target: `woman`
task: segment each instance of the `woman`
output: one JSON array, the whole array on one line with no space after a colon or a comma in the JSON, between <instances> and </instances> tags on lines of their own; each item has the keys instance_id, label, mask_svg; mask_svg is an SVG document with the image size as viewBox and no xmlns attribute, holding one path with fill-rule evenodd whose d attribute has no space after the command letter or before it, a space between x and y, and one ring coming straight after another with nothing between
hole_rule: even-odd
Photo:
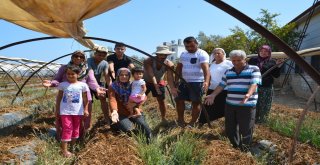
<instances>
[{"instance_id":1,"label":"woman","mask_svg":"<svg viewBox=\"0 0 320 165\"><path fill-rule=\"evenodd\" d=\"M280 70L279 66L278 66L262 78L262 85L258 85L258 101L256 109L256 123L261 123L265 122L271 108L273 93L273 86L274 78L278 78L280 75ZM276 60L271 59L271 53L272 51L270 46L268 45L264 45L259 48L258 56L256 57L251 58L248 62L248 64L258 66L262 74L277 64Z\"/></svg>"},{"instance_id":2,"label":"woman","mask_svg":"<svg viewBox=\"0 0 320 165\"><path fill-rule=\"evenodd\" d=\"M62 82L67 81L67 77L66 72L67 67L73 65L78 66L81 68L81 72L79 74L78 81L84 82L88 85L90 89L96 91L101 95L105 94L105 90L99 86L94 76L94 74L92 70L91 69L89 70L86 64L86 59L85 55L83 51L76 51L72 53L71 60L67 65L63 65L59 68L58 72L55 77L52 81L48 80L43 80L43 85L46 87L56 87ZM88 106L89 116L85 118L84 126L85 130L91 127L91 122L92 102L92 97L89 90L88 92L87 90ZM60 124L59 119L57 116L56 121L57 137L61 136L60 135Z\"/></svg>"},{"instance_id":3,"label":"woman","mask_svg":"<svg viewBox=\"0 0 320 165\"><path fill-rule=\"evenodd\" d=\"M130 112L127 105L131 91L130 78L130 70L126 68L119 68L116 75L116 79L109 87L108 94L109 102L111 110L111 117L112 123L116 124L117 128L124 132L129 132L132 130L132 126L134 123L137 127L139 129L144 133L147 139L147 141L149 141L151 137L151 131L149 127L144 118L144 115L142 111L140 116L129 118L130 114ZM146 96L145 99L143 102L146 100Z\"/></svg>"},{"instance_id":4,"label":"woman","mask_svg":"<svg viewBox=\"0 0 320 165\"><path fill-rule=\"evenodd\" d=\"M207 95L210 95L215 89L219 84L221 81L222 77L228 68L229 69L233 67L232 61L226 60L226 54L223 48L215 48L212 53L211 56L212 62L209 69L210 73L210 85L208 89ZM227 93L227 89L224 89L216 98L213 105L211 106L205 106L206 111L207 110L209 117L210 121L211 121L215 120L224 116L224 112ZM199 120L200 125L201 124L207 123L204 113L201 113Z\"/></svg>"}]
</instances>

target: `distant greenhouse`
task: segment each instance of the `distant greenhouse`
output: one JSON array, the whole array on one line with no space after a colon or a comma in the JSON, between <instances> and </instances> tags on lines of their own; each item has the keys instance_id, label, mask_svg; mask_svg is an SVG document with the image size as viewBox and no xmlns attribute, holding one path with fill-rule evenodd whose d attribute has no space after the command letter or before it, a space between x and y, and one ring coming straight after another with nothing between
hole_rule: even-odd
<instances>
[{"instance_id":1,"label":"distant greenhouse","mask_svg":"<svg viewBox=\"0 0 320 165\"><path fill-rule=\"evenodd\" d=\"M0 78L7 75L8 77L9 75L12 77L19 78L28 77L44 65L47 63L43 61L24 59L26 58L13 58L2 56L0 56ZM35 73L42 78L46 77L50 77L54 76L57 72L61 64L56 63L52 63L42 68L39 72Z\"/></svg>"}]
</instances>

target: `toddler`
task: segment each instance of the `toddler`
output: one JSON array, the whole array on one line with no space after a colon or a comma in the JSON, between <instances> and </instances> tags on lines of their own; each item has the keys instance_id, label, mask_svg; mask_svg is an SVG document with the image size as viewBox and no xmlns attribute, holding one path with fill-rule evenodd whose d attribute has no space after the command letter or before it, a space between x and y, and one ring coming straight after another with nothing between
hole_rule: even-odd
<instances>
[{"instance_id":1,"label":"toddler","mask_svg":"<svg viewBox=\"0 0 320 165\"><path fill-rule=\"evenodd\" d=\"M134 80L131 84L131 89L132 87L131 93L129 99L128 105L131 117L140 116L141 114L140 106L142 102L144 102L146 95L145 96L146 88L146 84L144 80L142 79L144 71L143 68L139 67L136 67L132 69L132 75L134 79Z\"/></svg>"}]
</instances>

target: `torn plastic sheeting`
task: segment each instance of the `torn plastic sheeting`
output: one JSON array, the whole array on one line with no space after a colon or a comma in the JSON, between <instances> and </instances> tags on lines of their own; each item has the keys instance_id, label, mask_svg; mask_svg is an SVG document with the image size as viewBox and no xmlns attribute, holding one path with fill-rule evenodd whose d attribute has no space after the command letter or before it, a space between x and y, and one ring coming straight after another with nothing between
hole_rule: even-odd
<instances>
[{"instance_id":1,"label":"torn plastic sheeting","mask_svg":"<svg viewBox=\"0 0 320 165\"><path fill-rule=\"evenodd\" d=\"M24 120L32 116L30 115L32 114L28 114L23 112L14 112L12 113L6 113L0 116L0 129L10 126L15 125L20 123Z\"/></svg>"}]
</instances>

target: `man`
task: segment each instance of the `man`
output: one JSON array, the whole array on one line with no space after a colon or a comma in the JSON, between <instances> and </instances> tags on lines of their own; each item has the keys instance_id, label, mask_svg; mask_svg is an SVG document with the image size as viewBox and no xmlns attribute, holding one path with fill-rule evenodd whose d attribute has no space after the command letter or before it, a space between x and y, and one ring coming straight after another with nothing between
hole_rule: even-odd
<instances>
[{"instance_id":1,"label":"man","mask_svg":"<svg viewBox=\"0 0 320 165\"><path fill-rule=\"evenodd\" d=\"M130 69L134 68L134 65L129 57L124 54L126 50L126 48L124 44L122 43L116 43L114 49L115 53L107 57L107 61L109 65L109 71L113 82L115 79L115 74L118 70L120 68L126 68Z\"/></svg>"},{"instance_id":2,"label":"man","mask_svg":"<svg viewBox=\"0 0 320 165\"><path fill-rule=\"evenodd\" d=\"M240 50L232 50L229 55L234 67L226 71L219 85L214 91L213 93L205 97L205 104L211 105L218 94L226 87L228 88L226 101L225 114L225 130L228 137L233 147L238 148L245 152L249 151L252 140L253 130L254 125L255 121L256 105L258 97L257 88L258 84L261 84L261 74L259 68L256 66L246 64L246 55L244 51Z\"/></svg>"},{"instance_id":3,"label":"man","mask_svg":"<svg viewBox=\"0 0 320 165\"><path fill-rule=\"evenodd\" d=\"M103 75L105 79L106 84L109 85L111 84L111 80L109 75L108 72L108 64L104 59L106 58L108 51L105 47L98 47L95 51L93 57L89 58L88 59L87 61L89 69L92 69L94 72L95 77L98 83L101 87L104 87L106 85L101 82L101 75ZM97 95L96 92L92 91L96 98L100 100L101 106L104 116L104 117L108 122L109 114L109 109L106 100L106 95L100 96Z\"/></svg>"},{"instance_id":4,"label":"man","mask_svg":"<svg viewBox=\"0 0 320 165\"><path fill-rule=\"evenodd\" d=\"M176 104L178 116L178 121L177 121L180 126L185 126L184 115L185 105L185 101L191 101L192 105L192 118L188 125L192 127L196 123L199 116L201 103L201 99L203 94L207 91L210 79L209 66L209 57L208 53L203 50L198 48L198 44L197 40L193 37L188 37L183 40L186 51L181 54L177 67L176 71L178 75L183 76L181 77L187 81L185 82L181 81L178 89L179 93L175 100L176 100ZM178 76L176 76L176 82L178 82Z\"/></svg>"},{"instance_id":5,"label":"man","mask_svg":"<svg viewBox=\"0 0 320 165\"><path fill-rule=\"evenodd\" d=\"M160 110L162 123L166 123L167 122L166 117L166 112L167 108L164 101L165 99L165 84L166 86L164 79L165 74L167 74L167 78L169 86L172 92L172 94L175 98L177 95L177 90L174 85L173 71L170 69L174 69L174 64L170 61L166 59L168 55L169 55L175 52L170 51L168 47L163 45L161 45L157 47L157 51L155 52L156 56L155 59L151 58L146 59L144 62L144 68L145 70L144 79L146 82L147 92L146 90L146 95L150 92L152 92L153 97L156 97L159 107Z\"/></svg>"}]
</instances>

